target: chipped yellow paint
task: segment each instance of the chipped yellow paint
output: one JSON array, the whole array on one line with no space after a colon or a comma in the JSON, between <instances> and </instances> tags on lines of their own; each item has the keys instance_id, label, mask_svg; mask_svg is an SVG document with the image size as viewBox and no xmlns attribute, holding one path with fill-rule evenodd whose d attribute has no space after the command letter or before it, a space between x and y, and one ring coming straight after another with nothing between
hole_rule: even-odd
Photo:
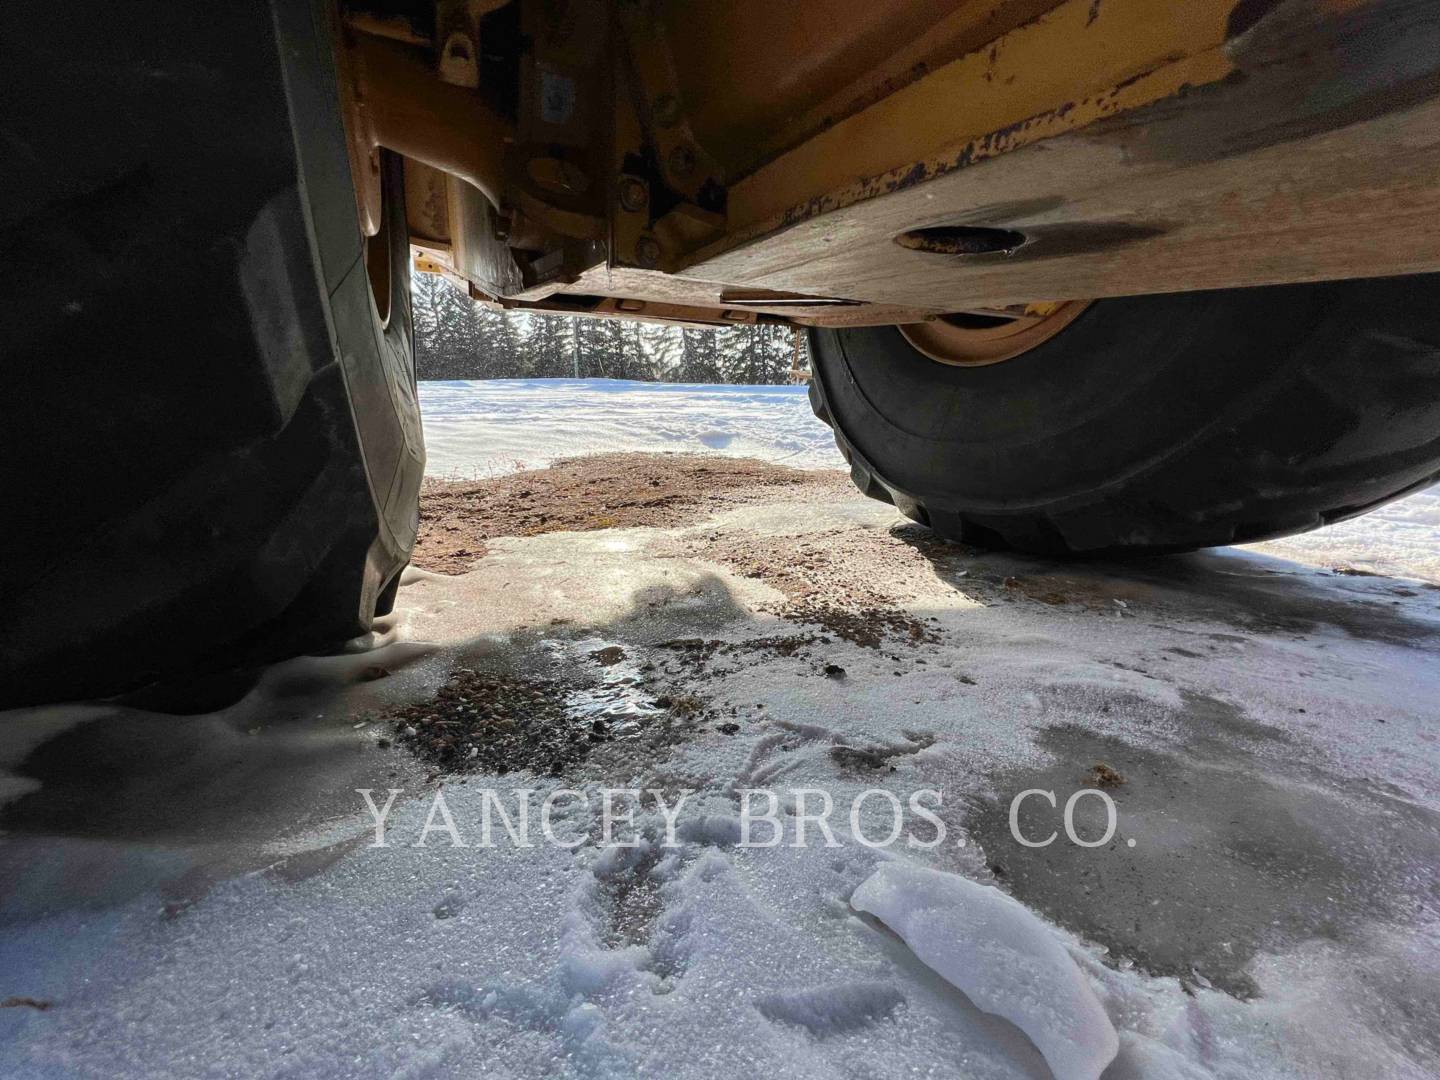
<instances>
[{"instance_id":1,"label":"chipped yellow paint","mask_svg":"<svg viewBox=\"0 0 1440 1080\"><path fill-rule=\"evenodd\" d=\"M1069 0L1052 11L935 71L867 109L840 122L731 187L728 208L730 235L700 254L706 258L743 241L831 210L918 183L946 172L1226 77L1233 69L1224 51L1234 0Z\"/></svg>"}]
</instances>

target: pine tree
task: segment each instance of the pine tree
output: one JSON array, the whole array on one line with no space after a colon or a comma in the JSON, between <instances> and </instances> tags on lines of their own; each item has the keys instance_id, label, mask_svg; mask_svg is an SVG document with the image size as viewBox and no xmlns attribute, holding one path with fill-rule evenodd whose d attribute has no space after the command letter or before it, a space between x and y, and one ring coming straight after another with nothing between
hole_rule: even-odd
<instances>
[{"instance_id":1,"label":"pine tree","mask_svg":"<svg viewBox=\"0 0 1440 1080\"><path fill-rule=\"evenodd\" d=\"M475 302L449 280L434 275L415 274L412 283L417 372L420 379L599 378L671 382L772 384L787 382L794 341L791 329L776 324L714 329L650 324L610 318L598 319L489 309Z\"/></svg>"}]
</instances>

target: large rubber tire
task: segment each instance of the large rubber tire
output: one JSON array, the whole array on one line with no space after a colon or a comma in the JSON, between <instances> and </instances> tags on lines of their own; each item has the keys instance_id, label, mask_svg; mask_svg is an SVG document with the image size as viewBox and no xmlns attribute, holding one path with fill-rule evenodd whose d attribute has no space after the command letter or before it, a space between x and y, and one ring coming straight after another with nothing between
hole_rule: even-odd
<instances>
[{"instance_id":1,"label":"large rubber tire","mask_svg":"<svg viewBox=\"0 0 1440 1080\"><path fill-rule=\"evenodd\" d=\"M390 262L388 320L381 320L366 274L337 92L328 11L305 2L198 4L149 0L109 7L16 0L0 25L0 136L4 200L0 210L0 348L9 381L0 439L5 477L0 525L1 705L104 695L140 685L327 648L366 629L414 544L423 456L412 360L408 249L398 161L385 163Z\"/></svg>"},{"instance_id":2,"label":"large rubber tire","mask_svg":"<svg viewBox=\"0 0 1440 1080\"><path fill-rule=\"evenodd\" d=\"M921 355L892 327L812 331L811 401L817 415L831 425L858 487L954 541L1047 554L1175 551L1252 541L1298 532L1358 514L1436 480L1440 467L1440 276L1415 276L1113 299L1097 302L1055 337L1020 357L985 367L951 367Z\"/></svg>"}]
</instances>

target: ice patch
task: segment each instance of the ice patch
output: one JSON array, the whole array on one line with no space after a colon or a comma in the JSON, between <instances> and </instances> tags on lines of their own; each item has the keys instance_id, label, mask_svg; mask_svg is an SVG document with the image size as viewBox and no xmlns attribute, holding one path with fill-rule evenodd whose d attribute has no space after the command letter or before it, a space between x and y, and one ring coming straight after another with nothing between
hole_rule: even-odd
<instances>
[{"instance_id":1,"label":"ice patch","mask_svg":"<svg viewBox=\"0 0 1440 1080\"><path fill-rule=\"evenodd\" d=\"M891 861L880 866L852 895L851 906L878 918L900 936L925 964L966 994L982 1010L1004 1017L1022 1030L1040 1050L1058 1080L1096 1080L1119 1051L1118 1035L1083 974L1046 924L1001 891L956 875Z\"/></svg>"}]
</instances>

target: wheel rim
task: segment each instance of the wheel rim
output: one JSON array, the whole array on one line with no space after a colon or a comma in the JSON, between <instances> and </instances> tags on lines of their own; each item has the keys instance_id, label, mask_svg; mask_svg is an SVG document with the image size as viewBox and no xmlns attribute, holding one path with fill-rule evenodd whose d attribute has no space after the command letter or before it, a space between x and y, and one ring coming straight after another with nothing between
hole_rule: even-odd
<instances>
[{"instance_id":1,"label":"wheel rim","mask_svg":"<svg viewBox=\"0 0 1440 1080\"><path fill-rule=\"evenodd\" d=\"M1032 350L1060 333L1092 303L1089 299L1035 303L1011 308L979 308L918 323L903 324L897 327L912 346L929 358L943 364L966 367L985 366L1012 359Z\"/></svg>"}]
</instances>

